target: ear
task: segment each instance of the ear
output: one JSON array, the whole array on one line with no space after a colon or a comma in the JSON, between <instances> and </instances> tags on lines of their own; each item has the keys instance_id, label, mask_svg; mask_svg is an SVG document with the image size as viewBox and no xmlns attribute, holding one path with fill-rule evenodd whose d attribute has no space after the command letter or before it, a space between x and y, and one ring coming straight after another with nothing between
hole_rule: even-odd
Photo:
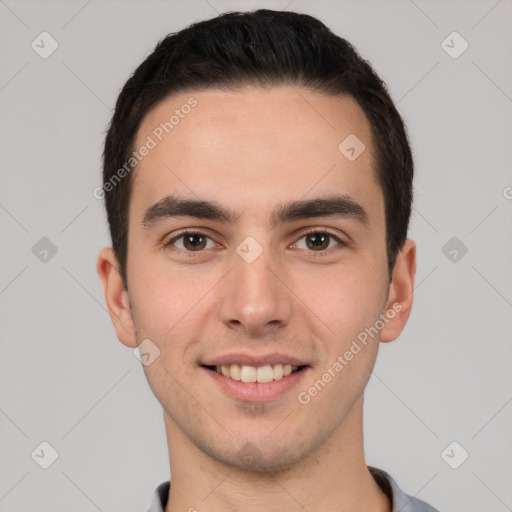
<instances>
[{"instance_id":1,"label":"ear","mask_svg":"<svg viewBox=\"0 0 512 512\"><path fill-rule=\"evenodd\" d=\"M387 320L384 327L381 332L381 342L389 342L395 340L403 330L411 312L413 300L414 281L416 270L416 243L411 239L406 239L404 245L397 256L397 259L392 274L386 307L385 316Z\"/></svg>"},{"instance_id":2,"label":"ear","mask_svg":"<svg viewBox=\"0 0 512 512\"><path fill-rule=\"evenodd\" d=\"M96 268L103 286L105 299L109 314L114 326L118 338L124 345L135 348L137 345L133 319L129 304L129 297L127 292L124 287L123 281L120 275L118 261L112 248L108 247L101 250L98 256Z\"/></svg>"}]
</instances>

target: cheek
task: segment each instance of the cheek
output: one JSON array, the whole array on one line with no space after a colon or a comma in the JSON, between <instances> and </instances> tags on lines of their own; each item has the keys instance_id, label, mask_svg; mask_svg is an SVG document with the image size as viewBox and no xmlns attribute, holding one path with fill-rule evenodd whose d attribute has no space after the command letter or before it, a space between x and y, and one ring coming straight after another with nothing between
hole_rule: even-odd
<instances>
[{"instance_id":1,"label":"cheek","mask_svg":"<svg viewBox=\"0 0 512 512\"><path fill-rule=\"evenodd\" d=\"M159 349L159 355L152 364L143 367L147 380L155 395L163 404L169 399L168 395L178 397L181 389L180 383L192 377L193 366L183 364L188 350L194 345L195 331L200 323L201 307L205 304L199 300L207 292L202 290L200 284L182 274L163 268L148 265L145 270L142 266L130 286L130 294L133 298L133 314L138 342L149 338Z\"/></svg>"},{"instance_id":2,"label":"cheek","mask_svg":"<svg viewBox=\"0 0 512 512\"><path fill-rule=\"evenodd\" d=\"M134 299L136 323L142 334L148 337L164 338L176 330L179 331L189 320L189 314L193 308L196 319L199 311L198 302L208 290L208 283L211 279L204 275L193 277L188 273L175 268L171 269L168 265L154 262L140 263L136 270L132 270L130 284L130 296ZM133 267L135 268L137 262L133 259Z\"/></svg>"},{"instance_id":3,"label":"cheek","mask_svg":"<svg viewBox=\"0 0 512 512\"><path fill-rule=\"evenodd\" d=\"M326 275L304 276L298 294L302 299L307 307L321 323L326 326L326 334L334 340L331 346L335 346L340 350L344 347L347 341L354 338L367 327L374 324L378 317L385 295L377 272L373 272L370 267L364 265L348 264L324 273Z\"/></svg>"}]
</instances>

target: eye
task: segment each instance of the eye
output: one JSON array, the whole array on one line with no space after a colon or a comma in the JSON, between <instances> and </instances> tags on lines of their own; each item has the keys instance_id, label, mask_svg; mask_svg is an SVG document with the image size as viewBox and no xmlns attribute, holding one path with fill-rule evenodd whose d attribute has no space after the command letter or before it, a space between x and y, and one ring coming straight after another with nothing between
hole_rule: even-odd
<instances>
[{"instance_id":1,"label":"eye","mask_svg":"<svg viewBox=\"0 0 512 512\"><path fill-rule=\"evenodd\" d=\"M214 247L215 243L208 237L200 232L196 232L188 231L174 237L164 244L167 246L173 246L185 251L192 252L200 252L204 249L209 249ZM210 246L208 246L208 242L211 242ZM181 242L177 244L178 240Z\"/></svg>"},{"instance_id":2,"label":"eye","mask_svg":"<svg viewBox=\"0 0 512 512\"><path fill-rule=\"evenodd\" d=\"M316 229L303 234L295 245L299 249L311 250L315 252L322 252L328 249L333 248L331 242L336 241L335 247L340 245L344 247L348 245L335 234L323 229ZM305 246L301 247L299 246L301 239L305 239Z\"/></svg>"},{"instance_id":3,"label":"eye","mask_svg":"<svg viewBox=\"0 0 512 512\"><path fill-rule=\"evenodd\" d=\"M348 246L348 244L342 240L335 234L325 229L315 229L308 232L304 233L292 247L313 252L325 252L329 249L339 246ZM201 252L206 249L212 249L217 245L212 239L201 232L195 231L186 231L174 237L163 244L167 247L176 248L188 253ZM304 239L306 243L300 243ZM333 246L333 240L337 243Z\"/></svg>"}]
</instances>

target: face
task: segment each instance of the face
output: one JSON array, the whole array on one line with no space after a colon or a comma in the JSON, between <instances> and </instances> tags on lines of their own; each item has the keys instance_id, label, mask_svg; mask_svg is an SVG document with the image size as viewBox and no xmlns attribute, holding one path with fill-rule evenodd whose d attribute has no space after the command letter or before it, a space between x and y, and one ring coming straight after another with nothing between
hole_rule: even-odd
<instances>
[{"instance_id":1,"label":"face","mask_svg":"<svg viewBox=\"0 0 512 512\"><path fill-rule=\"evenodd\" d=\"M396 310L400 293L387 278L384 198L376 180L370 126L358 104L351 97L333 97L284 86L265 90L245 88L236 92L204 91L178 94L158 104L144 119L137 136L136 149L148 143L148 136L156 143L135 169L130 203L127 270L128 292L121 292L120 277L114 269L103 282L118 291L117 331L122 342L132 347L146 339L161 352L144 370L149 384L164 410L167 429L181 431L192 444L217 461L245 469L272 470L289 467L308 456L346 425L355 404L359 402L374 365L380 338L396 338L408 316ZM366 148L354 159L362 146L338 146L352 133ZM177 109L181 114L168 134L160 128ZM382 321L387 309L394 309L393 319ZM397 267L408 269L409 279L414 265L402 265L399 257ZM113 291L107 300L117 301Z\"/></svg>"}]
</instances>

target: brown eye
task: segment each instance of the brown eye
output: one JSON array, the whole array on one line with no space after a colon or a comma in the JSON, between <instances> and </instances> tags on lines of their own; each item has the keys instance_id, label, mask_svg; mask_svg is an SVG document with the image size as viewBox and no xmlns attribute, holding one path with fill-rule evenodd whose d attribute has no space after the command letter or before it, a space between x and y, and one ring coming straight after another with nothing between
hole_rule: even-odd
<instances>
[{"instance_id":1,"label":"brown eye","mask_svg":"<svg viewBox=\"0 0 512 512\"><path fill-rule=\"evenodd\" d=\"M330 240L330 236L322 233L314 233L306 235L307 246L311 249L324 249L328 248Z\"/></svg>"},{"instance_id":2,"label":"brown eye","mask_svg":"<svg viewBox=\"0 0 512 512\"><path fill-rule=\"evenodd\" d=\"M184 251L191 252L200 252L204 249L213 247L213 241L208 237L201 233L190 232L186 232L174 238L164 245L169 246L173 246ZM209 240L212 243L207 248L207 245Z\"/></svg>"},{"instance_id":3,"label":"brown eye","mask_svg":"<svg viewBox=\"0 0 512 512\"><path fill-rule=\"evenodd\" d=\"M187 250L199 250L204 248L206 244L206 238L201 235L197 234L189 234L184 236L183 240L183 244Z\"/></svg>"},{"instance_id":4,"label":"brown eye","mask_svg":"<svg viewBox=\"0 0 512 512\"><path fill-rule=\"evenodd\" d=\"M316 231L311 231L305 234L301 237L297 243L297 248L304 249L317 252L321 252L326 250L326 249L340 245L347 245L339 238L335 235L331 233L324 231L318 230ZM305 243L301 248L300 241L304 239ZM332 244L333 239L337 243Z\"/></svg>"}]
</instances>

